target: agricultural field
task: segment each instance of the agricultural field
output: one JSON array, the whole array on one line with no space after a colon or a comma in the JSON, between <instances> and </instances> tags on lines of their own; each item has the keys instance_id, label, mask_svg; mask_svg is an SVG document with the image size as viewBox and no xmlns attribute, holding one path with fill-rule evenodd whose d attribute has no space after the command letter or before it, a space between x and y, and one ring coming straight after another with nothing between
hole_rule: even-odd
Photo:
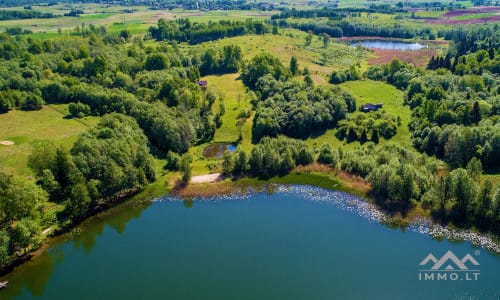
<instances>
[{"instance_id":1,"label":"agricultural field","mask_svg":"<svg viewBox=\"0 0 500 300\"><path fill-rule=\"evenodd\" d=\"M32 19L0 21L0 31L10 28L18 27L24 30L29 30L35 33L45 33L68 32L81 25L107 26L111 32L115 32L126 29L135 34L144 34L150 26L156 24L160 18L171 20L178 18L189 18L196 22L208 23L209 21L214 22L221 20L244 20L249 18L258 19L268 18L275 12L247 11L190 11L178 9L172 10L151 10L144 6L116 6L93 4L83 6L75 6L61 5L51 6L49 10L46 6L33 6L32 10L38 10L42 12L52 13L58 17L46 19ZM62 16L69 12L73 8L82 8L85 13L76 17ZM8 10L23 10L23 7L13 7Z\"/></svg>"},{"instance_id":2,"label":"agricultural field","mask_svg":"<svg viewBox=\"0 0 500 300\"><path fill-rule=\"evenodd\" d=\"M440 16L430 19L425 19L426 24L452 25L465 24L472 24L485 23L500 22L500 7L478 7L476 8L472 8L465 10L456 10L448 11Z\"/></svg>"}]
</instances>

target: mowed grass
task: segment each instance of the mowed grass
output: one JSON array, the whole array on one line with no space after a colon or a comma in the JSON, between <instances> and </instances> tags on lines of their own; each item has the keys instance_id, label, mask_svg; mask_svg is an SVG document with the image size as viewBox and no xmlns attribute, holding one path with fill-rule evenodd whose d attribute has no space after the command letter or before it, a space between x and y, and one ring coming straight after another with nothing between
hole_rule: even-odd
<instances>
[{"instance_id":1,"label":"mowed grass","mask_svg":"<svg viewBox=\"0 0 500 300\"><path fill-rule=\"evenodd\" d=\"M28 158L33 149L33 145L39 140L51 140L57 145L61 145L69 149L77 138L78 134L97 123L100 118L94 117L87 117L80 120L63 118L68 115L67 105L50 105L44 107L38 111L22 111L14 110L4 114L0 114L0 141L12 141L16 144L10 146L0 145L0 171L14 172L25 175L31 175L31 171L27 165Z\"/></svg>"},{"instance_id":2,"label":"mowed grass","mask_svg":"<svg viewBox=\"0 0 500 300\"><path fill-rule=\"evenodd\" d=\"M348 91L356 98L358 108L362 105L368 103L382 103L385 111L397 117L398 115L401 119L401 126L398 127L397 134L390 139L392 141L397 142L405 146L412 146L408 125L411 117L411 112L409 107L403 105L404 96L403 92L388 84L370 80L360 80L358 81L354 81L346 82L340 85L344 89ZM361 114L363 113L358 111L353 114ZM385 139L381 139L381 143L383 143Z\"/></svg>"},{"instance_id":3,"label":"mowed grass","mask_svg":"<svg viewBox=\"0 0 500 300\"><path fill-rule=\"evenodd\" d=\"M207 143L190 148L190 152L193 156L193 175L205 174L211 171L217 171L221 159L207 158L203 157L203 149L210 144L217 143L237 143L239 136L239 129L237 125L238 116L242 110L251 109L251 105L248 98L245 87L239 77L239 73L234 74L216 75L203 77L202 80L207 80L208 84L208 90L214 92L218 97L214 104L212 109L214 114L219 112L220 108L220 95L224 99L225 113L222 117L222 126L216 130L213 140ZM242 128L242 139L239 146L248 151L252 147L251 140L253 115L246 120ZM216 169L209 170L208 166L210 164L214 165Z\"/></svg>"},{"instance_id":4,"label":"mowed grass","mask_svg":"<svg viewBox=\"0 0 500 300\"><path fill-rule=\"evenodd\" d=\"M398 127L397 134L388 140L380 138L379 146L389 141L396 142L408 147L412 146L409 130L407 126L409 122L411 114L409 107L403 105L403 93L392 86L385 83L367 80L345 82L339 86L350 93L356 98L357 108L366 103L382 103L385 110L389 113L401 117L401 126ZM359 141L348 143L344 140L341 141L336 137L337 129L333 128L314 134L306 140L307 144L318 150L324 144L329 144L336 148L342 148L346 150L352 149L360 145ZM363 114L359 110L350 115Z\"/></svg>"},{"instance_id":5,"label":"mowed grass","mask_svg":"<svg viewBox=\"0 0 500 300\"><path fill-rule=\"evenodd\" d=\"M239 130L236 125L240 112L252 108L247 95L245 86L239 78L239 73L216 76L218 75L204 77L203 80L207 80L208 84L208 90L214 91L216 95L222 96L225 108L225 113L222 117L222 123L221 127L217 129L213 141L214 143L235 142L238 140L239 134ZM251 123L249 119L247 119L242 129L243 140L251 140ZM220 97L214 104L213 109L214 113L218 113L220 109Z\"/></svg>"}]
</instances>

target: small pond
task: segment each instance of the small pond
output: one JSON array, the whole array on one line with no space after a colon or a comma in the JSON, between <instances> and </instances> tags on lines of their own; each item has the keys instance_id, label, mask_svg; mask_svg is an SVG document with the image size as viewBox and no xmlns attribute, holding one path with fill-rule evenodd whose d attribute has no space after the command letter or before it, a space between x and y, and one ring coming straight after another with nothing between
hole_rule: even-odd
<instances>
[{"instance_id":1,"label":"small pond","mask_svg":"<svg viewBox=\"0 0 500 300\"><path fill-rule=\"evenodd\" d=\"M424 44L413 42L415 43L399 41L379 40L357 40L355 41L351 41L350 44L351 46L355 46L361 43L363 47L387 50L397 50L401 51L414 50L420 50L428 47L429 46Z\"/></svg>"},{"instance_id":2,"label":"small pond","mask_svg":"<svg viewBox=\"0 0 500 300\"><path fill-rule=\"evenodd\" d=\"M203 153L204 157L209 158L220 158L225 151L233 152L236 150L237 146L234 144L212 144L203 149Z\"/></svg>"}]
</instances>

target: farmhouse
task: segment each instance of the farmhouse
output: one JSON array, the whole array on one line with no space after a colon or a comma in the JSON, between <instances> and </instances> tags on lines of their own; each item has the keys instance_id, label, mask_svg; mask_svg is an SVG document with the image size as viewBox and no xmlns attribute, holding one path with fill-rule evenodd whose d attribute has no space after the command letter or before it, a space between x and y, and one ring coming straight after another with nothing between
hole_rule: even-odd
<instances>
[{"instance_id":1,"label":"farmhouse","mask_svg":"<svg viewBox=\"0 0 500 300\"><path fill-rule=\"evenodd\" d=\"M196 82L198 86L199 86L203 89L205 90L207 88L208 84L209 83L205 80L197 80Z\"/></svg>"},{"instance_id":2,"label":"farmhouse","mask_svg":"<svg viewBox=\"0 0 500 300\"><path fill-rule=\"evenodd\" d=\"M381 103L375 104L368 103L362 106L361 106L360 110L363 112L368 113L366 112L376 111L380 108L382 108L382 104Z\"/></svg>"}]
</instances>

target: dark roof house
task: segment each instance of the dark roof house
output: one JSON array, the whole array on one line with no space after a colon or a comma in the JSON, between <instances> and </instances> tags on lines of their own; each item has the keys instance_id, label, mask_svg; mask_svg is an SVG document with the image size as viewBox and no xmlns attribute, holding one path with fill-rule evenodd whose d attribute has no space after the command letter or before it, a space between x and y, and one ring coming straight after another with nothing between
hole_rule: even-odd
<instances>
[{"instance_id":1,"label":"dark roof house","mask_svg":"<svg viewBox=\"0 0 500 300\"><path fill-rule=\"evenodd\" d=\"M363 112L368 113L366 112L376 111L380 108L382 108L382 104L381 103L375 104L368 103L362 106L361 106L360 110Z\"/></svg>"}]
</instances>

